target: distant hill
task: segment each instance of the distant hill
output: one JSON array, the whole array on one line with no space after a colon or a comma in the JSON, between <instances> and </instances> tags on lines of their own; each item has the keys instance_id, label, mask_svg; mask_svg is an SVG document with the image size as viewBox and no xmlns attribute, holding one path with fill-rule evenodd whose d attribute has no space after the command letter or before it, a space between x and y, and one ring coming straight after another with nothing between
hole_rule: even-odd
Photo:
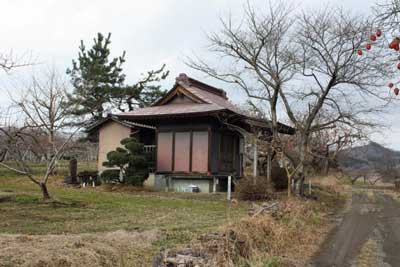
<instances>
[{"instance_id":1,"label":"distant hill","mask_svg":"<svg viewBox=\"0 0 400 267\"><path fill-rule=\"evenodd\" d=\"M341 151L338 157L339 165L344 168L349 169L359 169L370 168L376 164L380 164L384 163L389 160L394 162L397 166L400 162L400 151L396 151L385 147L379 144L374 142L370 142L369 144L361 146L351 148Z\"/></svg>"}]
</instances>

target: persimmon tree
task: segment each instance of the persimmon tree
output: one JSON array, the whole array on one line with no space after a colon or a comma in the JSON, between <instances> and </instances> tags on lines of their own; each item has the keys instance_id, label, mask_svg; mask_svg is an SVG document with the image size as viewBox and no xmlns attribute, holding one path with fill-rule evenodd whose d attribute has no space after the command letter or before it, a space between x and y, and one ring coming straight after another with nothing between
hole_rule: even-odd
<instances>
[{"instance_id":1,"label":"persimmon tree","mask_svg":"<svg viewBox=\"0 0 400 267\"><path fill-rule=\"evenodd\" d=\"M301 194L305 176L307 172L311 137L317 132L332 128L338 123L353 127L357 125L374 126L374 116L385 108L390 98L387 90L382 88L393 74L387 48L376 49L359 57L358 50L364 49L367 39L377 27L365 17L352 15L343 9L335 8L298 13L293 12L286 6L281 3L275 6L269 6L264 10L257 10L248 5L241 23L235 23L232 17L221 19L221 30L209 35L210 52L219 56L219 62L207 62L197 59L189 60L188 64L194 68L243 90L252 101L264 105L265 113L270 116L273 131L271 145L277 149L283 149L278 132L278 110L296 129L296 145L294 149L298 155L298 164L295 168Z\"/></svg>"},{"instance_id":2,"label":"persimmon tree","mask_svg":"<svg viewBox=\"0 0 400 267\"><path fill-rule=\"evenodd\" d=\"M374 21L381 26L376 32L371 33L369 42L366 45L364 50L367 52L375 47L386 48L391 51L391 58L387 59L393 64L393 68L395 67L400 71L400 33L399 29L400 25L400 0L382 0L377 2L373 8L373 11L375 16ZM392 80L388 81L388 86L391 90L394 95L399 95L400 91L400 80L395 76ZM361 49L357 52L361 55L364 53Z\"/></svg>"},{"instance_id":3,"label":"persimmon tree","mask_svg":"<svg viewBox=\"0 0 400 267\"><path fill-rule=\"evenodd\" d=\"M400 23L400 1L398 0L382 0L377 2L373 9L375 15L375 19L380 22L382 27L387 31L392 32L396 32L397 28Z\"/></svg>"}]
</instances>

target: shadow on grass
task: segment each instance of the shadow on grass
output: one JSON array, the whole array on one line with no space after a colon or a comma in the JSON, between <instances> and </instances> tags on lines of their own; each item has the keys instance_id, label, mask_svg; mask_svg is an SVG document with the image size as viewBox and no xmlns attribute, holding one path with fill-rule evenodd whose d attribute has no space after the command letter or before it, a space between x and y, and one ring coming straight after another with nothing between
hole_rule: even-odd
<instances>
[{"instance_id":1,"label":"shadow on grass","mask_svg":"<svg viewBox=\"0 0 400 267\"><path fill-rule=\"evenodd\" d=\"M58 208L85 208L87 205L84 203L76 201L70 201L68 202L64 201L60 201L56 199L44 200L39 196L27 194L15 193L11 190L6 191L0 191L0 203L11 203L19 205L31 205L46 206L57 209Z\"/></svg>"}]
</instances>

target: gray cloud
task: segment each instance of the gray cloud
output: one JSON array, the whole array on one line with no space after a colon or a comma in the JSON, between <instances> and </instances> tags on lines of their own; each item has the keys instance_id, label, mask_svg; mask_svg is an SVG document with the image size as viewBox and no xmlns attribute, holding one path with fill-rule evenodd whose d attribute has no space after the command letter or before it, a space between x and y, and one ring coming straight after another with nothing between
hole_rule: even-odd
<instances>
[{"instance_id":1,"label":"gray cloud","mask_svg":"<svg viewBox=\"0 0 400 267\"><path fill-rule=\"evenodd\" d=\"M216 30L219 26L219 17L230 14L239 19L242 7L246 4L247 0L149 0L145 1L133 0L35 0L1 0L2 15L0 19L1 52L13 50L14 54L32 53L33 57L39 62L56 65L62 72L71 65L71 60L77 56L78 48L81 38L89 46L97 32L112 33L112 51L114 55L120 55L124 49L127 54L127 62L124 68L128 81L133 82L139 77L141 73L160 66L165 62L172 73L164 85L167 88L171 86L176 75L180 72L184 72L222 87L221 83L205 78L203 74L197 73L186 66L182 60L185 56L197 54L209 60L213 60L206 52L206 33ZM331 4L344 6L358 12L368 13L370 6L376 1L372 0L342 0L338 1L316 0L292 0L293 5L298 9L321 7ZM6 89L15 90L10 84L10 76L14 85L16 79L29 73L26 69L17 71L11 76L0 72L0 103L7 103ZM385 139L392 147L400 148L400 127L393 116L387 118L392 122L396 130L387 135ZM244 100L243 94L235 89L224 87L235 102L240 102ZM250 2L260 10L269 2L265 0L251 0Z\"/></svg>"}]
</instances>

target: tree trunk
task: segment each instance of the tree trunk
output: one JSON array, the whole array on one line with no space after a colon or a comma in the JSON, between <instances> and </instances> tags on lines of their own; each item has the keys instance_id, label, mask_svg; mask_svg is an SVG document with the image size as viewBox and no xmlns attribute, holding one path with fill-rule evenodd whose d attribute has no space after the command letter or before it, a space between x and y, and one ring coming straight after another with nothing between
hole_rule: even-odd
<instances>
[{"instance_id":1,"label":"tree trunk","mask_svg":"<svg viewBox=\"0 0 400 267\"><path fill-rule=\"evenodd\" d=\"M300 196L304 196L304 186L305 176L303 172L299 173L299 194Z\"/></svg>"},{"instance_id":2,"label":"tree trunk","mask_svg":"<svg viewBox=\"0 0 400 267\"><path fill-rule=\"evenodd\" d=\"M324 175L328 175L330 167L329 152L329 146L326 146L326 151L324 160L323 165L323 173Z\"/></svg>"},{"instance_id":3,"label":"tree trunk","mask_svg":"<svg viewBox=\"0 0 400 267\"><path fill-rule=\"evenodd\" d=\"M53 129L52 128L49 132L49 136L48 138L49 144L47 156L47 160L50 161L56 153L55 142L55 134ZM56 169L54 168L51 172L52 177L53 176L56 175Z\"/></svg>"},{"instance_id":4,"label":"tree trunk","mask_svg":"<svg viewBox=\"0 0 400 267\"><path fill-rule=\"evenodd\" d=\"M330 166L329 165L329 159L327 158L325 158L324 161L323 169L323 173L324 175L328 175L329 173Z\"/></svg>"},{"instance_id":5,"label":"tree trunk","mask_svg":"<svg viewBox=\"0 0 400 267\"><path fill-rule=\"evenodd\" d=\"M43 196L43 200L47 200L50 199L50 196L48 192L46 183L40 183L41 193L42 191Z\"/></svg>"},{"instance_id":6,"label":"tree trunk","mask_svg":"<svg viewBox=\"0 0 400 267\"><path fill-rule=\"evenodd\" d=\"M298 179L296 179L297 184L298 188L298 194L302 196L304 195L304 191L305 171L305 166L307 149L308 141L308 137L305 133L300 135L299 157L300 163L299 161L298 174Z\"/></svg>"}]
</instances>

